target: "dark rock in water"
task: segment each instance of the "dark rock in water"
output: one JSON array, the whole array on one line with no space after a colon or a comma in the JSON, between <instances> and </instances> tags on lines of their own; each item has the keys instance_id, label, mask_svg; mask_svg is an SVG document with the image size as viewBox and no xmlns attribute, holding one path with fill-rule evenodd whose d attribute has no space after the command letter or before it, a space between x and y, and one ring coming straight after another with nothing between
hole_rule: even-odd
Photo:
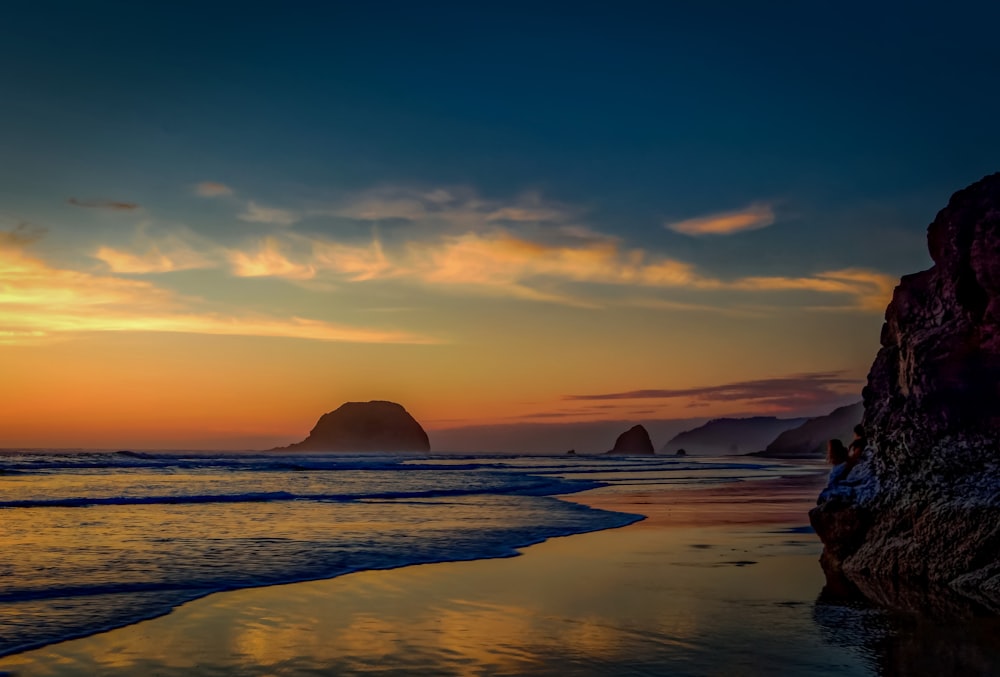
<instances>
[{"instance_id":1,"label":"dark rock in water","mask_svg":"<svg viewBox=\"0 0 1000 677\"><path fill-rule=\"evenodd\" d=\"M800 426L809 419L803 418L782 419L774 417L759 416L744 418L722 418L714 419L696 428L679 433L675 436L661 449L661 453L673 454L680 448L684 448L688 454L730 455L760 451L779 434L786 430Z\"/></svg>"},{"instance_id":2,"label":"dark rock in water","mask_svg":"<svg viewBox=\"0 0 1000 677\"><path fill-rule=\"evenodd\" d=\"M281 449L292 451L333 451L429 452L430 446L428 436L417 421L399 404L386 401L347 402L334 411L324 414L305 440Z\"/></svg>"},{"instance_id":3,"label":"dark rock in water","mask_svg":"<svg viewBox=\"0 0 1000 677\"><path fill-rule=\"evenodd\" d=\"M864 411L863 403L859 402L852 405L841 407L826 415L810 419L800 426L783 432L768 445L764 451L754 455L778 458L824 458L827 442L831 439L840 439L846 444L852 440L854 426L861 422Z\"/></svg>"},{"instance_id":4,"label":"dark rock in water","mask_svg":"<svg viewBox=\"0 0 1000 677\"><path fill-rule=\"evenodd\" d=\"M686 450L682 448L679 448L675 453L676 456L686 456L687 454Z\"/></svg>"},{"instance_id":5,"label":"dark rock in water","mask_svg":"<svg viewBox=\"0 0 1000 677\"><path fill-rule=\"evenodd\" d=\"M575 449L571 449L566 452L568 456L569 455L576 455L576 453Z\"/></svg>"},{"instance_id":6,"label":"dark rock in water","mask_svg":"<svg viewBox=\"0 0 1000 677\"><path fill-rule=\"evenodd\" d=\"M928 270L902 278L887 309L879 352L871 368L864 393L864 425L871 444L866 460L852 470L847 480L858 483L853 500L836 499L812 510L809 517L825 545L824 563L853 579L880 577L943 583L1000 610L1000 174L994 174L955 194L928 229L929 249L935 264Z\"/></svg>"},{"instance_id":7,"label":"dark rock in water","mask_svg":"<svg viewBox=\"0 0 1000 677\"><path fill-rule=\"evenodd\" d=\"M651 455L655 453L651 440L647 431L642 425L636 425L620 435L617 439L612 450L606 453L611 454L646 455Z\"/></svg>"}]
</instances>

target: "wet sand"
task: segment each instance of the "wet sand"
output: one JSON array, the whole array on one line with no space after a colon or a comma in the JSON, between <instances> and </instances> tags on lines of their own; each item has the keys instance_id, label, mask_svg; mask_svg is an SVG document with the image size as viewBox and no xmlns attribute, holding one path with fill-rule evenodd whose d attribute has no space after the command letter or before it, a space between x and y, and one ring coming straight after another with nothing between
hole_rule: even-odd
<instances>
[{"instance_id":1,"label":"wet sand","mask_svg":"<svg viewBox=\"0 0 1000 677\"><path fill-rule=\"evenodd\" d=\"M825 581L817 563L820 545L807 526L806 513L823 481L822 475L716 485L702 489L650 488L622 493L611 487L565 497L599 507L646 514L649 519L625 528L555 539L527 548L516 558L424 565L351 574L336 579L219 593L184 605L166 617L0 659L0 671L20 675L260 675L373 674L470 675L494 674L849 675L888 674L886 653L867 639L882 626L863 625L856 638L840 626L869 612L835 605L833 619L818 602Z\"/></svg>"}]
</instances>

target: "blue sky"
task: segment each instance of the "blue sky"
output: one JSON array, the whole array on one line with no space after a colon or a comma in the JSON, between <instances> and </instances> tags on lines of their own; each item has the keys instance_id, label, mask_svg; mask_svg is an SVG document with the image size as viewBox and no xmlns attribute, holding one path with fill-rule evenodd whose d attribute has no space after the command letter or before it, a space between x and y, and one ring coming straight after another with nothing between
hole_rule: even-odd
<instances>
[{"instance_id":1,"label":"blue sky","mask_svg":"<svg viewBox=\"0 0 1000 677\"><path fill-rule=\"evenodd\" d=\"M560 321L537 340L552 347L606 323L674 336L674 353L709 336L747 330L748 368L728 379L734 382L813 371L864 374L893 278L929 266L923 231L954 190L1000 168L1000 50L995 35L1000 9L995 3L707 3L76 3L38 2L0 10L0 230L32 228L31 265L101 277L94 285L144 285L182 305L190 298L237 323L255 317L245 335L275 332L295 342L295 330L273 328L293 316L463 347L455 351L504 353L456 318L469 317L494 332ZM772 314L773 343L808 324L816 354L778 373L777 358L763 358L767 331L731 314ZM729 364L683 382L595 381L592 392L723 385ZM205 325L160 314L147 324L183 333ZM714 308L731 315L698 328L690 313ZM451 269L457 257L485 257L482 269ZM105 329L143 333L135 322L115 321ZM36 317L24 325L36 333L57 330ZM518 409L512 399L499 408L514 417L542 403ZM421 319L403 320L400 309L418 310ZM427 408L447 420L443 400ZM492 422L464 411L455 420Z\"/></svg>"}]
</instances>

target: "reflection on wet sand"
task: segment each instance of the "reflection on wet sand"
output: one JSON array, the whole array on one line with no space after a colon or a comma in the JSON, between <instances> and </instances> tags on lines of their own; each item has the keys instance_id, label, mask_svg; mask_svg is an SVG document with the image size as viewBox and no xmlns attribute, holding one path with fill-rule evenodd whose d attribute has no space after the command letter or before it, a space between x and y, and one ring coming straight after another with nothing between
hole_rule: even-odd
<instances>
[{"instance_id":1,"label":"reflection on wet sand","mask_svg":"<svg viewBox=\"0 0 1000 677\"><path fill-rule=\"evenodd\" d=\"M924 587L901 586L892 581L861 580L859 586L835 571L826 571L826 582L815 603L814 618L825 639L832 644L858 650L870 656L878 675L892 676L934 675L993 676L1000 670L1000 617L992 610L941 586Z\"/></svg>"}]
</instances>

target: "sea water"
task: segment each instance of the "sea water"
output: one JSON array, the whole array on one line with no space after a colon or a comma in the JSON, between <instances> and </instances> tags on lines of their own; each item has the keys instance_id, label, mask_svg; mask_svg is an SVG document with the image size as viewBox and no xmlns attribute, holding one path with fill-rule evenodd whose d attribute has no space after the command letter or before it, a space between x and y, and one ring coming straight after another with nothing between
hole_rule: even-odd
<instances>
[{"instance_id":1,"label":"sea water","mask_svg":"<svg viewBox=\"0 0 1000 677\"><path fill-rule=\"evenodd\" d=\"M164 614L182 603L218 591L330 577L361 570L394 568L413 564L513 556L519 548L554 537L620 527L639 520L642 516L598 510L556 497L600 486L689 485L775 476L789 469L764 463L661 458L499 457L445 457L252 454L3 452L0 456L0 656Z\"/></svg>"}]
</instances>

